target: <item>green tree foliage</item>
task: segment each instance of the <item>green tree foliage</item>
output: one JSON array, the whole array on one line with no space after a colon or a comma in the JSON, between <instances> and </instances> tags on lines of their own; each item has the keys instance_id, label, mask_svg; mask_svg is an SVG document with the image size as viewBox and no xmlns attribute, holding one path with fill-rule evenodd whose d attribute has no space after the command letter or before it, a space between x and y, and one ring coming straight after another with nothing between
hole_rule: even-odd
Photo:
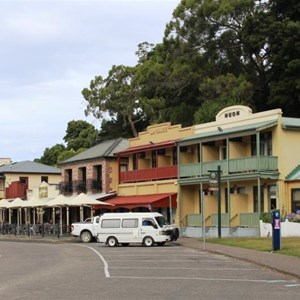
<instances>
[{"instance_id":1,"label":"green tree foliage","mask_svg":"<svg viewBox=\"0 0 300 300\"><path fill-rule=\"evenodd\" d=\"M135 124L144 118L144 115L141 109L139 93L139 86L135 84L133 79L135 72L135 68L120 65L118 66L113 66L109 73L107 78L103 78L100 76L96 76L94 80L91 81L89 88L85 88L82 92L83 96L87 102L87 107L85 111L86 115L91 114L100 119L116 119L120 116L123 121L123 127L126 127L128 123L131 128L133 135L137 137L137 132Z\"/></svg>"},{"instance_id":2,"label":"green tree foliage","mask_svg":"<svg viewBox=\"0 0 300 300\"><path fill-rule=\"evenodd\" d=\"M67 145L67 150L72 150L77 151L78 149L85 148L89 148L94 145L97 139L98 132L93 125L85 121L81 120L76 120L78 121L73 120L73 121L68 122L66 133L66 134L63 139Z\"/></svg>"},{"instance_id":3,"label":"green tree foliage","mask_svg":"<svg viewBox=\"0 0 300 300\"><path fill-rule=\"evenodd\" d=\"M195 113L194 118L196 124L210 122L215 120L215 117L219 111L226 107L234 105L244 105L248 103L252 96L253 88L251 84L242 76L237 77L232 74L228 74L219 76L213 79L209 78L205 79L200 86L200 92L206 99L201 106Z\"/></svg>"},{"instance_id":4,"label":"green tree foliage","mask_svg":"<svg viewBox=\"0 0 300 300\"><path fill-rule=\"evenodd\" d=\"M270 0L270 7L269 18L271 21L269 27L268 38L270 42L270 51L272 54L270 60L272 66L270 72L270 96L269 101L272 106L277 107L282 107L288 116L296 117L300 116L299 108L300 104L300 17L300 2L297 0Z\"/></svg>"},{"instance_id":5,"label":"green tree foliage","mask_svg":"<svg viewBox=\"0 0 300 300\"><path fill-rule=\"evenodd\" d=\"M63 144L56 144L55 146L45 149L42 157L34 160L41 163L52 166L57 166L61 162L69 158L82 152L96 144L98 141L98 132L93 125L85 121L81 120L73 121L68 122L66 134L63 138L66 144L66 146Z\"/></svg>"},{"instance_id":6,"label":"green tree foliage","mask_svg":"<svg viewBox=\"0 0 300 300\"><path fill-rule=\"evenodd\" d=\"M47 148L45 149L42 157L38 159L35 159L34 161L51 166L57 166L58 161L58 157L66 150L65 146L62 144L57 144L49 148Z\"/></svg>"}]
</instances>

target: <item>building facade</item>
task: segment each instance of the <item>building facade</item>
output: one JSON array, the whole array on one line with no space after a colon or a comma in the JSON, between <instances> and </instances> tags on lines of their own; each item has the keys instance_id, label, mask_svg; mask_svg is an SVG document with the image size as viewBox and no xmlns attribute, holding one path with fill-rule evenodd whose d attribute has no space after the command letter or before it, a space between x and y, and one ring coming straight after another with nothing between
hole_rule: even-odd
<instances>
[{"instance_id":1,"label":"building facade","mask_svg":"<svg viewBox=\"0 0 300 300\"><path fill-rule=\"evenodd\" d=\"M42 164L30 161L12 162L6 159L4 164L0 165L0 199L6 198L7 199L17 198L18 197L22 199L28 199L27 194L30 194L34 189L39 187L42 182L45 182L54 187L58 189L58 185L60 181L61 174L61 170L58 168L56 168Z\"/></svg>"},{"instance_id":2,"label":"building facade","mask_svg":"<svg viewBox=\"0 0 300 300\"><path fill-rule=\"evenodd\" d=\"M180 156L178 178L179 189L178 212L181 227L217 226L220 213L222 227L232 228L243 227L258 227L258 223L261 213L268 212L274 209L279 209L283 214L290 212L300 205L299 175L300 148L300 119L282 117L282 111L278 109L257 113L253 113L249 107L241 106L232 106L224 109L218 113L214 122L196 125L194 136L179 140L178 143L179 153L184 149L186 155ZM212 179L212 174L217 176L220 172L220 183ZM294 172L298 174L293 177Z\"/></svg>"},{"instance_id":3,"label":"building facade","mask_svg":"<svg viewBox=\"0 0 300 300\"><path fill-rule=\"evenodd\" d=\"M67 195L86 193L90 194L101 193L110 193L116 190L118 182L118 164L117 157L113 155L115 152L120 151L128 147L128 143L127 139L120 138L104 141L103 141L97 145L85 151L66 160L60 164L61 170L62 170L61 175L60 189L62 194Z\"/></svg>"},{"instance_id":4,"label":"building facade","mask_svg":"<svg viewBox=\"0 0 300 300\"><path fill-rule=\"evenodd\" d=\"M129 140L129 147L116 153L118 158L119 172L119 183L117 189L117 197L107 201L114 204L116 210L145 211L158 211L164 214L171 222L176 221L177 194L178 190L177 182L178 174L178 156L176 144L176 140L185 137L191 136L194 131L194 127L190 127L182 128L181 125L171 125L169 122L160 124L148 126L146 131L140 132L138 136Z\"/></svg>"}]
</instances>

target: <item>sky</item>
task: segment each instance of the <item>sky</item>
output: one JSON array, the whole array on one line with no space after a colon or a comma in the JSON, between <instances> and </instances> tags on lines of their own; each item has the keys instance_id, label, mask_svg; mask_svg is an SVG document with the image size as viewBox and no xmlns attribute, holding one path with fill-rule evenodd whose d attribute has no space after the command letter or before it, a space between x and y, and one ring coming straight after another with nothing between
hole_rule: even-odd
<instances>
[{"instance_id":1,"label":"sky","mask_svg":"<svg viewBox=\"0 0 300 300\"><path fill-rule=\"evenodd\" d=\"M133 66L137 64L137 57L135 53L138 48L138 44L145 41L156 44L162 42L165 26L171 20L173 11L181 0L52 0L51 0L0 0L0 158L11 158L13 163L43 157L44 150L58 144L63 144L68 122L75 120L85 120L100 130L100 122L91 116L86 117L84 113L86 103L81 92L98 74L105 78L113 65Z\"/></svg>"}]
</instances>

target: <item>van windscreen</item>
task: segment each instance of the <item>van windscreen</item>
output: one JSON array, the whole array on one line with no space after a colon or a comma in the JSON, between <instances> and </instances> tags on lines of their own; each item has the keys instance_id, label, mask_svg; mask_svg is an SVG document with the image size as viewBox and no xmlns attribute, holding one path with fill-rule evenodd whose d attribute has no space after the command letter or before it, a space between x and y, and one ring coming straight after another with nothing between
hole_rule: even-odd
<instances>
[{"instance_id":1,"label":"van windscreen","mask_svg":"<svg viewBox=\"0 0 300 300\"><path fill-rule=\"evenodd\" d=\"M158 216L160 217L155 217L156 220L159 226L162 227L165 225L168 225L168 223L167 219L163 216Z\"/></svg>"}]
</instances>

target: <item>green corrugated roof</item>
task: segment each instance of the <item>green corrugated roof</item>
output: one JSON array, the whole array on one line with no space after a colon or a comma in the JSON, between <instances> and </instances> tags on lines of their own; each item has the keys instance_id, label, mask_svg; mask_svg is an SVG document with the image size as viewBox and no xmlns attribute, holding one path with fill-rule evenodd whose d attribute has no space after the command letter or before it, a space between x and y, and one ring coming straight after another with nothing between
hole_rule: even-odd
<instances>
[{"instance_id":1,"label":"green corrugated roof","mask_svg":"<svg viewBox=\"0 0 300 300\"><path fill-rule=\"evenodd\" d=\"M66 160L60 163L60 165L62 165L74 162L88 160L98 158L103 158L114 157L114 153L118 152L127 148L128 148L128 140L123 138L116 138L118 139L113 139L100 142L100 143L95 146L90 148L85 151Z\"/></svg>"},{"instance_id":2,"label":"green corrugated roof","mask_svg":"<svg viewBox=\"0 0 300 300\"><path fill-rule=\"evenodd\" d=\"M300 118L295 118L283 117L282 120L282 128L289 129L298 129L299 131L300 127Z\"/></svg>"},{"instance_id":3,"label":"green corrugated roof","mask_svg":"<svg viewBox=\"0 0 300 300\"><path fill-rule=\"evenodd\" d=\"M198 134L185 138L178 140L179 145L182 142L187 142L195 140L213 137L220 136L224 136L235 133L238 133L250 131L259 131L277 125L277 120L270 120L272 121L257 122L259 123L249 124L241 126L232 127L223 129L221 125L219 125L219 128L216 124L216 130L211 131Z\"/></svg>"},{"instance_id":4,"label":"green corrugated roof","mask_svg":"<svg viewBox=\"0 0 300 300\"><path fill-rule=\"evenodd\" d=\"M286 177L286 180L291 180L300 179L300 165L296 166Z\"/></svg>"}]
</instances>

